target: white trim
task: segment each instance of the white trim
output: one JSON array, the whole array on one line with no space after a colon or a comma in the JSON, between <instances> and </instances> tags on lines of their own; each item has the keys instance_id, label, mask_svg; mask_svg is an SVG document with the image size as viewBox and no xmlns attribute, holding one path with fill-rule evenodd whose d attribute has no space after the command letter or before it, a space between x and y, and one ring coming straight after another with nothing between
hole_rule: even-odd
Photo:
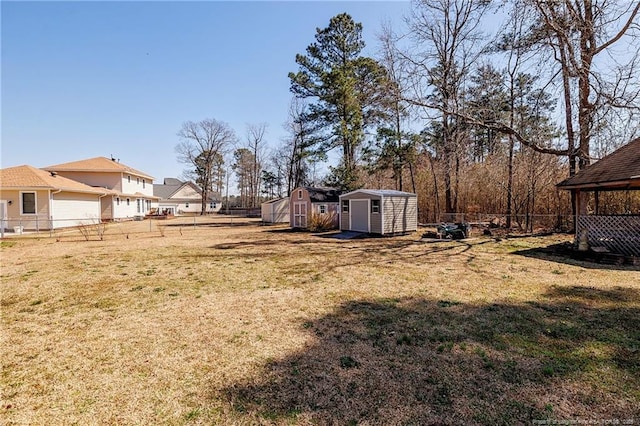
<instances>
[{"instance_id":1,"label":"white trim","mask_svg":"<svg viewBox=\"0 0 640 426\"><path fill-rule=\"evenodd\" d=\"M19 196L19 201L20 215L31 216L37 216L38 212L37 205L37 191L20 191ZM24 193L34 194L34 212L32 213L25 213L23 210L24 203L23 200L23 194L26 194Z\"/></svg>"},{"instance_id":2,"label":"white trim","mask_svg":"<svg viewBox=\"0 0 640 426\"><path fill-rule=\"evenodd\" d=\"M380 203L381 227L380 231L381 235L385 235L385 225L384 221L385 215L385 209L384 207L385 199L384 195L381 195Z\"/></svg>"},{"instance_id":3,"label":"white trim","mask_svg":"<svg viewBox=\"0 0 640 426\"><path fill-rule=\"evenodd\" d=\"M308 227L308 208L310 203L308 203L305 201L293 202L293 227L306 228ZM296 223L296 217L300 219L304 217L304 226L302 226L302 220L298 220ZM304 214L302 214L302 210L301 206L304 206ZM296 215L296 206L298 206L298 214Z\"/></svg>"}]
</instances>

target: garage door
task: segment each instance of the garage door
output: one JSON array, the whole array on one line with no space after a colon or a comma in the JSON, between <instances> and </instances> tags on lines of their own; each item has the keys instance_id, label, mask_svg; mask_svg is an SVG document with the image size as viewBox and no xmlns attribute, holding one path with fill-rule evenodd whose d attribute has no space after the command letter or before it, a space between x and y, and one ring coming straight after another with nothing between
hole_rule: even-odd
<instances>
[{"instance_id":1,"label":"garage door","mask_svg":"<svg viewBox=\"0 0 640 426\"><path fill-rule=\"evenodd\" d=\"M351 200L350 205L350 227L352 231L363 232L369 232L369 205L368 200Z\"/></svg>"}]
</instances>

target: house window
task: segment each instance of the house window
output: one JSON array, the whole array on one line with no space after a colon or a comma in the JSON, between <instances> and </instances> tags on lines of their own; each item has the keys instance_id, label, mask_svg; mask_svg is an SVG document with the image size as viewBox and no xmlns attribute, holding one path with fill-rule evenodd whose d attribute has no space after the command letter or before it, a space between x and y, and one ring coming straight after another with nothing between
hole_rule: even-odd
<instances>
[{"instance_id":1,"label":"house window","mask_svg":"<svg viewBox=\"0 0 640 426\"><path fill-rule=\"evenodd\" d=\"M215 209L216 206L215 203L210 203L210 207L211 209Z\"/></svg>"},{"instance_id":2,"label":"house window","mask_svg":"<svg viewBox=\"0 0 640 426\"><path fill-rule=\"evenodd\" d=\"M140 184L140 179L138 178L136 178L136 183L139 184Z\"/></svg>"},{"instance_id":3,"label":"house window","mask_svg":"<svg viewBox=\"0 0 640 426\"><path fill-rule=\"evenodd\" d=\"M187 201L185 204L185 208L189 208L189 204Z\"/></svg>"},{"instance_id":4,"label":"house window","mask_svg":"<svg viewBox=\"0 0 640 426\"><path fill-rule=\"evenodd\" d=\"M299 190L298 193L298 199L302 199L303 198L302 191L303 190Z\"/></svg>"},{"instance_id":5,"label":"house window","mask_svg":"<svg viewBox=\"0 0 640 426\"><path fill-rule=\"evenodd\" d=\"M349 201L347 200L343 200L342 203L342 212L344 213L348 213L349 211Z\"/></svg>"},{"instance_id":6,"label":"house window","mask_svg":"<svg viewBox=\"0 0 640 426\"><path fill-rule=\"evenodd\" d=\"M380 200L371 200L371 213L380 213Z\"/></svg>"},{"instance_id":7,"label":"house window","mask_svg":"<svg viewBox=\"0 0 640 426\"><path fill-rule=\"evenodd\" d=\"M147 210L151 210L151 202L150 200L146 200L146 208Z\"/></svg>"},{"instance_id":8,"label":"house window","mask_svg":"<svg viewBox=\"0 0 640 426\"><path fill-rule=\"evenodd\" d=\"M126 205L129 206L130 204L130 200L128 197L126 200Z\"/></svg>"},{"instance_id":9,"label":"house window","mask_svg":"<svg viewBox=\"0 0 640 426\"><path fill-rule=\"evenodd\" d=\"M325 214L326 212L327 206L325 205L320 205L318 206L319 210L320 215L321 214Z\"/></svg>"},{"instance_id":10,"label":"house window","mask_svg":"<svg viewBox=\"0 0 640 426\"><path fill-rule=\"evenodd\" d=\"M36 214L36 192L23 192L19 195L21 195L21 214Z\"/></svg>"},{"instance_id":11,"label":"house window","mask_svg":"<svg viewBox=\"0 0 640 426\"><path fill-rule=\"evenodd\" d=\"M142 182L143 188L143 189L146 188L146 181L144 178Z\"/></svg>"},{"instance_id":12,"label":"house window","mask_svg":"<svg viewBox=\"0 0 640 426\"><path fill-rule=\"evenodd\" d=\"M116 205L119 206L120 204L120 199L118 196L116 199Z\"/></svg>"},{"instance_id":13,"label":"house window","mask_svg":"<svg viewBox=\"0 0 640 426\"><path fill-rule=\"evenodd\" d=\"M132 182L131 181L131 176L130 175L126 177L128 178L127 179L128 183Z\"/></svg>"}]
</instances>

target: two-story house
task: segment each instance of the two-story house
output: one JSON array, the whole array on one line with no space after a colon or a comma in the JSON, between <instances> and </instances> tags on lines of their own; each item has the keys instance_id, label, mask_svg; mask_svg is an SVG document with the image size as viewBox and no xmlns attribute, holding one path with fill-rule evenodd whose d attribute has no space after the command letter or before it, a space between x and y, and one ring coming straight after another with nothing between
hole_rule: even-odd
<instances>
[{"instance_id":1,"label":"two-story house","mask_svg":"<svg viewBox=\"0 0 640 426\"><path fill-rule=\"evenodd\" d=\"M126 165L113 158L97 157L88 159L49 166L42 169L50 172L54 172L59 175L90 186L109 190L109 195L101 198L101 217L103 221L128 219L149 214L152 208L157 208L157 198L153 193L153 177Z\"/></svg>"}]
</instances>

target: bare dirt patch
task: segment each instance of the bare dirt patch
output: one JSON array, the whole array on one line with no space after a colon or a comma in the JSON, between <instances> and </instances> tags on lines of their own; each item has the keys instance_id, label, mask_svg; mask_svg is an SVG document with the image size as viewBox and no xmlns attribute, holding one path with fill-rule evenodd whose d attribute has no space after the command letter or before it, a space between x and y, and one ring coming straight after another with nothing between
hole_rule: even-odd
<instances>
[{"instance_id":1,"label":"bare dirt patch","mask_svg":"<svg viewBox=\"0 0 640 426\"><path fill-rule=\"evenodd\" d=\"M468 242L420 243L421 232L403 237L342 240L282 231L283 227L227 226L223 223L187 223L167 221L161 233L146 221L107 227L103 240L87 241L78 234L15 238L0 247L2 330L2 417L5 424L273 424L407 424L512 424L544 419L640 420L640 281L638 268L588 265L554 258L521 256L515 253L568 240L567 236L495 240L479 238Z\"/></svg>"}]
</instances>

